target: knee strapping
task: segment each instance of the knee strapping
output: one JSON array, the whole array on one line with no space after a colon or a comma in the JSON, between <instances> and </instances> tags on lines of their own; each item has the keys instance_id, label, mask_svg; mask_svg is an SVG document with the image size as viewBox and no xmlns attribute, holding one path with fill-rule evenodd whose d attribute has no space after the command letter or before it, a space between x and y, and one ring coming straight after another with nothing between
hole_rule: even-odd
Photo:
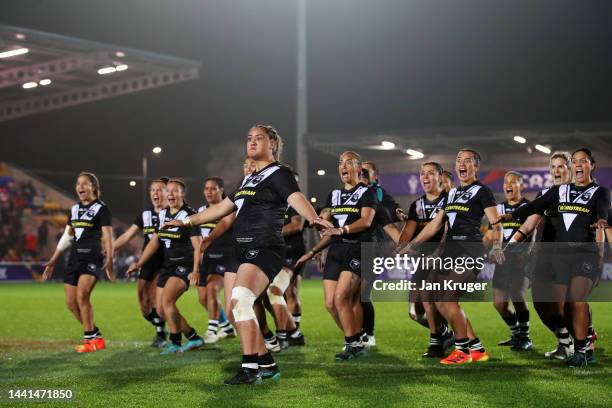
<instances>
[{"instance_id":1,"label":"knee strapping","mask_svg":"<svg viewBox=\"0 0 612 408\"><path fill-rule=\"evenodd\" d=\"M276 275L272 282L267 290L268 297L272 305L276 304L281 305L287 305L283 295L289 286L291 279L291 275L287 271L283 269ZM281 295L274 294L271 289L274 286L280 291Z\"/></svg>"},{"instance_id":2,"label":"knee strapping","mask_svg":"<svg viewBox=\"0 0 612 408\"><path fill-rule=\"evenodd\" d=\"M236 322L246 321L256 319L256 316L253 307L255 301L257 297L250 289L240 286L232 288L232 301L235 301L235 305L232 309L233 315Z\"/></svg>"}]
</instances>

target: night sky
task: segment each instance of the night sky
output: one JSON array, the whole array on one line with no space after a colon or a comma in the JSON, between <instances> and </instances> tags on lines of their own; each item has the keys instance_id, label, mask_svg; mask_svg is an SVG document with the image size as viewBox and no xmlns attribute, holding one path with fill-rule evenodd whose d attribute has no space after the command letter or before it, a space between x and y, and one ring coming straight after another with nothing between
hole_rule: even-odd
<instances>
[{"instance_id":1,"label":"night sky","mask_svg":"<svg viewBox=\"0 0 612 408\"><path fill-rule=\"evenodd\" d=\"M422 1L308 0L309 124L311 132L356 131L446 126L545 124L559 122L612 122L612 1L562 1L426 0ZM155 144L164 146L163 157L150 160L151 174L203 178L202 169L209 171L215 149L238 147L252 123L264 122L274 124L287 141L285 161L294 165L296 46L296 2L289 0L236 1L138 0L72 1L4 0L0 6L0 23L40 30L197 60L202 62L201 79L39 115L0 123L0 159L31 168L78 172L81 168L108 175L140 175L141 155ZM140 208L140 189L130 189L125 181L102 181L105 197L114 213L129 221ZM73 178L53 175L48 180L71 192ZM200 201L199 191L192 191L194 205Z\"/></svg>"}]
</instances>

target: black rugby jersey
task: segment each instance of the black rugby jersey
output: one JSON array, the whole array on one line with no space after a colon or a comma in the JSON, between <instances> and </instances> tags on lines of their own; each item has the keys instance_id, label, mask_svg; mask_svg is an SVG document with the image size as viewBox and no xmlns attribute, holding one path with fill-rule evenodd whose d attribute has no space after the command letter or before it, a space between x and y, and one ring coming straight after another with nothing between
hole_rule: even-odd
<instances>
[{"instance_id":1,"label":"black rugby jersey","mask_svg":"<svg viewBox=\"0 0 612 408\"><path fill-rule=\"evenodd\" d=\"M142 230L144 237L144 247L148 244L153 235L158 232L159 224L159 215L154 208L150 208L145 210L138 216L136 218L133 223L135 225Z\"/></svg>"},{"instance_id":2,"label":"black rugby jersey","mask_svg":"<svg viewBox=\"0 0 612 408\"><path fill-rule=\"evenodd\" d=\"M303 236L304 226L300 231L292 235L284 236L285 244L286 248L288 252L290 251L294 252L298 251L305 252L305 246ZM284 221L283 226L291 223L292 217L299 215L291 206L289 206L284 216Z\"/></svg>"},{"instance_id":3,"label":"black rugby jersey","mask_svg":"<svg viewBox=\"0 0 612 408\"><path fill-rule=\"evenodd\" d=\"M555 207L550 209L546 209L537 213L543 216L543 222L542 235L540 239L541 242L554 242L556 239L556 232L555 224L558 225L560 215ZM547 192L551 188L545 188L537 194L535 198L539 198Z\"/></svg>"},{"instance_id":4,"label":"black rugby jersey","mask_svg":"<svg viewBox=\"0 0 612 408\"><path fill-rule=\"evenodd\" d=\"M482 219L485 214L485 209L496 205L494 196L490 188L477 181L465 186L461 186L451 189L448 195L444 209L449 223L449 228L447 240L452 241L468 241L475 242L482 241L483 236L480 229Z\"/></svg>"},{"instance_id":5,"label":"black rugby jersey","mask_svg":"<svg viewBox=\"0 0 612 408\"><path fill-rule=\"evenodd\" d=\"M230 228L214 240L212 242L210 246L208 247L207 252L224 251L231 249L233 245L232 232L232 228L230 225ZM199 225L201 236L204 237L208 237L212 231L218 224L219 220ZM198 213L203 212L209 205L205 205L198 208Z\"/></svg>"},{"instance_id":6,"label":"black rugby jersey","mask_svg":"<svg viewBox=\"0 0 612 408\"><path fill-rule=\"evenodd\" d=\"M373 222L375 224L373 236L373 240L377 242L382 242L389 241L390 239L384 230L384 227L390 224L394 223L394 217L392 217L389 211L389 207L385 206L385 203L380 200L380 196L378 195L378 191L384 191L382 188L378 188L373 185L369 186L372 190L377 200L376 210Z\"/></svg>"},{"instance_id":7,"label":"black rugby jersey","mask_svg":"<svg viewBox=\"0 0 612 408\"><path fill-rule=\"evenodd\" d=\"M377 206L377 199L373 190L360 182L356 186L349 190L342 188L332 190L328 197L325 208L329 209L334 227L339 228L353 223L361 218L361 208L368 207L376 210ZM332 236L331 241L333 243L343 242L348 243L358 243L371 241L376 223L373 221L371 227L358 233L353 233L345 234L340 236L336 235Z\"/></svg>"},{"instance_id":8,"label":"black rugby jersey","mask_svg":"<svg viewBox=\"0 0 612 408\"><path fill-rule=\"evenodd\" d=\"M97 252L101 252L101 248L102 226L111 226L111 215L109 210L105 203L98 199L87 205L80 203L76 204L71 207L68 224L72 229L74 233L73 239L73 251L80 253L91 252L92 249Z\"/></svg>"},{"instance_id":9,"label":"black rugby jersey","mask_svg":"<svg viewBox=\"0 0 612 408\"><path fill-rule=\"evenodd\" d=\"M519 208L513 213L513 217L524 219L533 213L540 213L546 210L556 210L559 214L559 222L552 224L555 228L555 242L595 242L595 230L589 227L599 219L607 219L610 206L610 190L591 182L588 186L577 186L573 184L564 184L552 187L541 197Z\"/></svg>"},{"instance_id":10,"label":"black rugby jersey","mask_svg":"<svg viewBox=\"0 0 612 408\"><path fill-rule=\"evenodd\" d=\"M290 195L300 191L297 183L291 170L277 162L273 162L259 171L245 176L239 188L229 195L229 199L236 205L236 219L233 225L233 234L234 242L243 247L278 246L284 246L285 242L282 233L284 215L288 207L287 200Z\"/></svg>"},{"instance_id":11,"label":"black rugby jersey","mask_svg":"<svg viewBox=\"0 0 612 408\"><path fill-rule=\"evenodd\" d=\"M431 201L427 199L425 194L412 203L408 212L408 219L417 222L417 227L414 236L416 237L425 227L430 222L436 217L439 211L444 209L446 198L446 193L443 193L435 199ZM442 226L438 232L430 239L426 242L440 242L444 234L444 226Z\"/></svg>"},{"instance_id":12,"label":"black rugby jersey","mask_svg":"<svg viewBox=\"0 0 612 408\"><path fill-rule=\"evenodd\" d=\"M199 228L194 226L180 226L163 229L158 232L160 243L164 251L164 265L180 264L193 262L193 253L194 249L191 241L191 237L200 235ZM195 214L195 210L185 203L174 215L170 213L170 208L168 207L160 211L159 216L159 224L163 225L172 220L182 220L188 216Z\"/></svg>"},{"instance_id":13,"label":"black rugby jersey","mask_svg":"<svg viewBox=\"0 0 612 408\"><path fill-rule=\"evenodd\" d=\"M511 239L521 226L525 219L514 219L514 218L510 221L500 222L503 230L503 242L507 242ZM499 215L511 214L518 208L528 203L530 201L523 197L517 204L512 205L505 201L502 203L497 205L497 211ZM489 225L489 229L491 230L493 226Z\"/></svg>"}]
</instances>

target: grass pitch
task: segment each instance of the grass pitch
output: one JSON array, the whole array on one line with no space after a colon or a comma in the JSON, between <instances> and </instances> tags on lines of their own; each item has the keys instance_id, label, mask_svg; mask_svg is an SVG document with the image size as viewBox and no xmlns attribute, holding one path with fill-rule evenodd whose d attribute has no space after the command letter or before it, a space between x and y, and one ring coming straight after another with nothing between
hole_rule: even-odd
<instances>
[{"instance_id":1,"label":"grass pitch","mask_svg":"<svg viewBox=\"0 0 612 408\"><path fill-rule=\"evenodd\" d=\"M464 305L477 333L492 357L490 362L458 367L444 367L434 360L420 358L428 343L428 331L408 319L406 303L376 303L376 335L378 347L365 358L341 363L334 361L334 354L342 348L343 337L323 307L321 281L305 281L302 286L303 314L302 328L306 336L307 347L293 348L275 356L283 375L281 382L254 387L229 387L221 385L224 379L234 374L239 364L240 352L238 339L226 340L198 351L161 358L149 345L155 331L139 314L134 283L98 284L92 298L97 322L107 341L107 350L89 354L77 354L71 350L82 334L80 326L66 309L62 284L0 284L0 406L27 406L27 402L6 399L7 389L71 389L75 396L72 401L51 404L75 407L220 406L262 407L351 406L487 407L491 406L610 407L612 391L612 303L593 303L594 322L599 334L597 345L597 365L584 369L567 369L563 363L544 359L542 354L555 346L555 341L532 311L532 333L535 351L519 353L495 345L498 341L508 337L508 329L489 303L468 303ZM181 299L179 307L190 323L202 334L206 328L207 318L196 298L195 290L191 289Z\"/></svg>"}]
</instances>

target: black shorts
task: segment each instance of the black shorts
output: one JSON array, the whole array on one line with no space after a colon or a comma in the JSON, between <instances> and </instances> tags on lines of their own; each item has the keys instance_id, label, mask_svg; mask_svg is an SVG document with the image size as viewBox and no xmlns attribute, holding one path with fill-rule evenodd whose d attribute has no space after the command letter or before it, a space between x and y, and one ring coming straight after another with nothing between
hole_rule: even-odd
<instances>
[{"instance_id":1,"label":"black shorts","mask_svg":"<svg viewBox=\"0 0 612 408\"><path fill-rule=\"evenodd\" d=\"M102 269L104 262L104 256L99 253L83 255L79 255L71 252L69 259L64 278L64 283L73 286L77 286L80 275L93 275L98 281L104 273Z\"/></svg>"},{"instance_id":2,"label":"black shorts","mask_svg":"<svg viewBox=\"0 0 612 408\"><path fill-rule=\"evenodd\" d=\"M189 288L189 283L188 276L193 270L193 264L181 264L179 265L163 265L160 270L159 277L157 283L157 287L162 288L164 287L170 277L176 277L181 279L186 285L185 291Z\"/></svg>"},{"instance_id":3,"label":"black shorts","mask_svg":"<svg viewBox=\"0 0 612 408\"><path fill-rule=\"evenodd\" d=\"M360 244L333 243L329 248L323 272L323 279L337 281L342 271L349 271L361 277L361 248Z\"/></svg>"},{"instance_id":4,"label":"black shorts","mask_svg":"<svg viewBox=\"0 0 612 408\"><path fill-rule=\"evenodd\" d=\"M152 282L158 273L159 273L163 263L163 251L158 251L143 265L138 274L138 278L148 282Z\"/></svg>"},{"instance_id":5,"label":"black shorts","mask_svg":"<svg viewBox=\"0 0 612 408\"><path fill-rule=\"evenodd\" d=\"M552 263L555 280L555 283L569 285L573 277L585 277L597 283L601 275L600 258L598 254L594 252L572 252L570 253L556 253L553 259Z\"/></svg>"},{"instance_id":6,"label":"black shorts","mask_svg":"<svg viewBox=\"0 0 612 408\"><path fill-rule=\"evenodd\" d=\"M305 254L305 250L288 250L285 255L283 259L283 266L289 269L293 272L298 275L302 273L304 264L299 265L296 269L295 264L299 258L300 258Z\"/></svg>"},{"instance_id":7,"label":"black shorts","mask_svg":"<svg viewBox=\"0 0 612 408\"><path fill-rule=\"evenodd\" d=\"M237 252L238 264L240 265L246 263L253 264L263 271L271 282L283 267L283 261L285 254L285 250L284 246L270 246L268 247L244 248L239 248Z\"/></svg>"},{"instance_id":8,"label":"black shorts","mask_svg":"<svg viewBox=\"0 0 612 408\"><path fill-rule=\"evenodd\" d=\"M506 253L506 258L504 264L496 264L495 267L492 283L494 289L505 290L503 291L512 292L523 287L527 276L527 266L524 257L519 254L510 253Z\"/></svg>"},{"instance_id":9,"label":"black shorts","mask_svg":"<svg viewBox=\"0 0 612 408\"><path fill-rule=\"evenodd\" d=\"M222 252L209 253L205 254L200 270L200 278L197 286L205 287L209 275L217 275L223 277L226 271L229 272L236 272L238 268L238 263L233 249Z\"/></svg>"}]
</instances>

